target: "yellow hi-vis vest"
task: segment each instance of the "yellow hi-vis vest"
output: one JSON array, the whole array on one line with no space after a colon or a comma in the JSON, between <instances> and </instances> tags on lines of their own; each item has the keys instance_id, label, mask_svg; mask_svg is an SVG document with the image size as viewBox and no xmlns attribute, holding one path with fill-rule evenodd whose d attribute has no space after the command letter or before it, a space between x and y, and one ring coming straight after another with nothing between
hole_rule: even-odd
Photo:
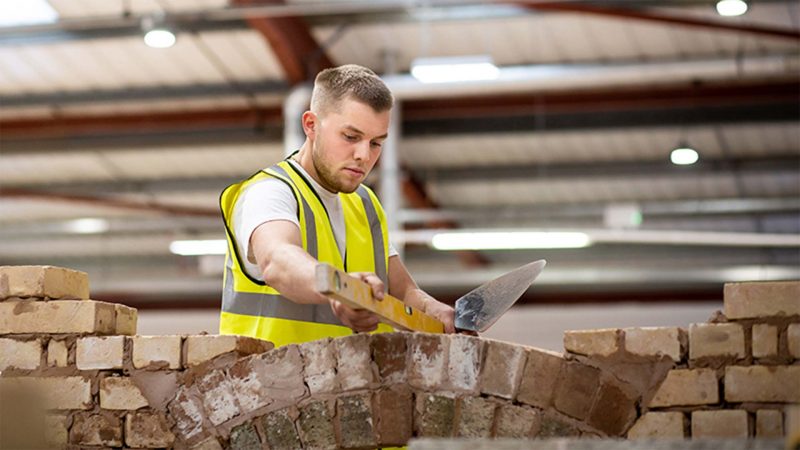
<instances>
[{"instance_id":1,"label":"yellow hi-vis vest","mask_svg":"<svg viewBox=\"0 0 800 450\"><path fill-rule=\"evenodd\" d=\"M352 330L342 325L332 312L329 304L298 304L284 297L275 289L246 273L233 230L232 218L235 204L244 188L267 178L275 178L284 182L292 189L298 205L298 216L303 249L320 262L325 262L348 272L371 272L377 274L388 289L388 236L385 214L375 194L363 184L351 194L339 193L344 214L346 233L346 256L340 255L328 214L321 200L304 175L285 160L225 189L220 196L220 204L225 224L228 242L225 267L220 325L220 334L244 335L267 340L278 346L352 334ZM389 332L393 329L385 324L379 324L377 332Z\"/></svg>"}]
</instances>

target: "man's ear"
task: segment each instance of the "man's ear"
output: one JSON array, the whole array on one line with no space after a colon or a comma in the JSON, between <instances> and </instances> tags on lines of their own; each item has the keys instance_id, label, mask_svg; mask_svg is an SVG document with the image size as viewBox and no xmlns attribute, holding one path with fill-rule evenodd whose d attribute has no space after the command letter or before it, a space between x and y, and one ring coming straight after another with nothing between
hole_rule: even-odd
<instances>
[{"instance_id":1,"label":"man's ear","mask_svg":"<svg viewBox=\"0 0 800 450\"><path fill-rule=\"evenodd\" d=\"M307 111L303 113L301 121L304 132L307 137L311 139L314 139L316 135L318 124L318 119L315 113Z\"/></svg>"}]
</instances>

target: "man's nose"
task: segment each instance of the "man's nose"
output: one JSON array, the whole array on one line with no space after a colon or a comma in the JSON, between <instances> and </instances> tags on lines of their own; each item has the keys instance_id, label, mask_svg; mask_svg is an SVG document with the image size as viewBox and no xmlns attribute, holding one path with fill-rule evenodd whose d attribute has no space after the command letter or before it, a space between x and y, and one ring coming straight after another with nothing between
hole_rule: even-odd
<instances>
[{"instance_id":1,"label":"man's nose","mask_svg":"<svg viewBox=\"0 0 800 450\"><path fill-rule=\"evenodd\" d=\"M370 145L369 141L361 141L355 146L354 155L354 159L358 161L368 160L370 155Z\"/></svg>"}]
</instances>

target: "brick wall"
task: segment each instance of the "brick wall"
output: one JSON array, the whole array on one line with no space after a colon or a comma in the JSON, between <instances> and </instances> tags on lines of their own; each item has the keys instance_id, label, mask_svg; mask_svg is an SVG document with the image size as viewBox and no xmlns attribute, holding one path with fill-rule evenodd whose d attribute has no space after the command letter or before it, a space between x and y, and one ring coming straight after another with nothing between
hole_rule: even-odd
<instances>
[{"instance_id":1,"label":"brick wall","mask_svg":"<svg viewBox=\"0 0 800 450\"><path fill-rule=\"evenodd\" d=\"M734 437L783 435L784 407L800 401L800 342L800 283L745 283L725 286L725 312L707 324L695 324L687 328L648 328L577 331L565 333L565 354L469 336L408 333L351 336L274 349L269 342L233 336L135 336L135 309L90 300L86 274L53 267L2 267L0 271L0 427L0 448L39 444L39 435L54 447L197 448L366 448L404 444L412 437L524 438L529 437Z\"/></svg>"}]
</instances>

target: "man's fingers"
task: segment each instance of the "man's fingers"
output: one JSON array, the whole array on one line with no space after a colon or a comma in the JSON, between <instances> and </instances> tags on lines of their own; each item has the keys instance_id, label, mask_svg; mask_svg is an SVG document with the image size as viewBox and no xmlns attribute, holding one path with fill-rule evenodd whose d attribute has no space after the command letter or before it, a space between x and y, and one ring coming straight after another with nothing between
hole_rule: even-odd
<instances>
[{"instance_id":1,"label":"man's fingers","mask_svg":"<svg viewBox=\"0 0 800 450\"><path fill-rule=\"evenodd\" d=\"M351 273L351 275L357 276L357 277L368 284L371 288L374 297L378 300L382 300L384 296L385 287L383 282L377 275L373 273L363 272Z\"/></svg>"}]
</instances>

